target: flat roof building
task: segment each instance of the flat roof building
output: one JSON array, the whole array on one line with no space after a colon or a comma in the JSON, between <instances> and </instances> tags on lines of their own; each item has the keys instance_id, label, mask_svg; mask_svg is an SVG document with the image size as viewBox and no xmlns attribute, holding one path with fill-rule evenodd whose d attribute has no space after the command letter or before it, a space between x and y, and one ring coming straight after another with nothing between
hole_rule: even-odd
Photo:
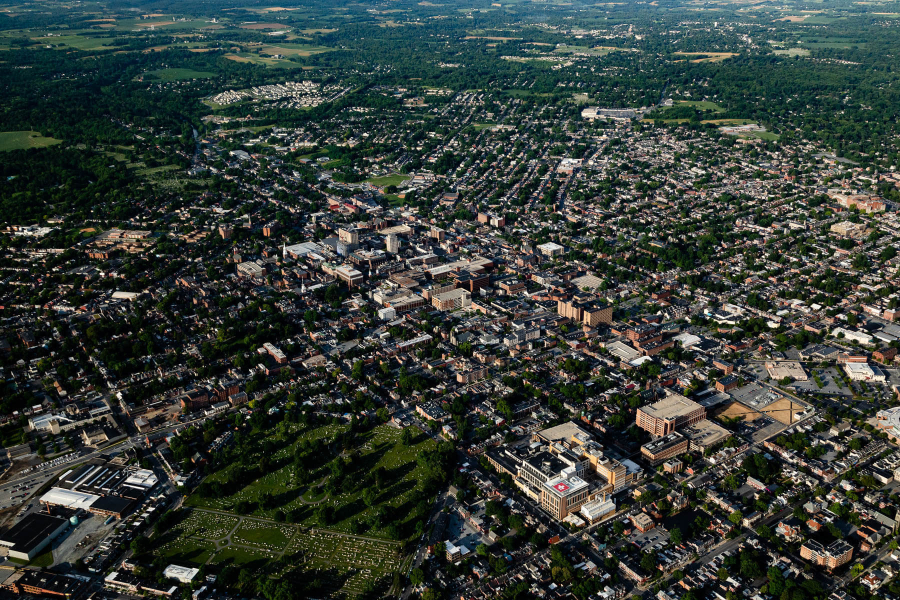
<instances>
[{"instance_id":1,"label":"flat roof building","mask_svg":"<svg viewBox=\"0 0 900 600\"><path fill-rule=\"evenodd\" d=\"M667 397L653 404L647 405L637 410L636 419L636 424L643 429L655 436L664 436L682 427L697 423L706 418L706 410L702 406L679 394L672 394Z\"/></svg>"},{"instance_id":2,"label":"flat roof building","mask_svg":"<svg viewBox=\"0 0 900 600\"><path fill-rule=\"evenodd\" d=\"M0 536L0 545L8 547L8 557L25 561L29 561L38 555L59 535L70 525L68 519L47 514L37 513L29 513L25 518Z\"/></svg>"},{"instance_id":3,"label":"flat roof building","mask_svg":"<svg viewBox=\"0 0 900 600\"><path fill-rule=\"evenodd\" d=\"M189 584L199 573L199 569L170 564L165 569L162 575L166 578L173 579L182 583Z\"/></svg>"},{"instance_id":4,"label":"flat roof building","mask_svg":"<svg viewBox=\"0 0 900 600\"><path fill-rule=\"evenodd\" d=\"M577 511L589 500L589 484L578 476L565 474L543 483L541 490L541 506L555 518L560 520L565 519L568 515Z\"/></svg>"},{"instance_id":5,"label":"flat roof building","mask_svg":"<svg viewBox=\"0 0 900 600\"><path fill-rule=\"evenodd\" d=\"M673 432L665 436L644 444L641 448L641 453L644 459L653 466L661 464L670 458L675 457L688 451L689 447L689 441L685 436L678 432Z\"/></svg>"}]
</instances>

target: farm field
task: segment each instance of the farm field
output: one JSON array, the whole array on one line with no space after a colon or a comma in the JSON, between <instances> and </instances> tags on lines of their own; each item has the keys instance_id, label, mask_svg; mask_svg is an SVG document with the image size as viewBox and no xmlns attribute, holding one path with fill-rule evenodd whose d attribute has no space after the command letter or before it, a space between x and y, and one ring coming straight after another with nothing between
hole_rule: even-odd
<instances>
[{"instance_id":1,"label":"farm field","mask_svg":"<svg viewBox=\"0 0 900 600\"><path fill-rule=\"evenodd\" d=\"M316 54L332 51L334 49L328 47L303 44L297 44L283 43L285 44L269 45L261 47L261 53L272 55L294 56L307 57Z\"/></svg>"},{"instance_id":2,"label":"farm field","mask_svg":"<svg viewBox=\"0 0 900 600\"><path fill-rule=\"evenodd\" d=\"M261 56L256 54L244 53L237 53L235 54L226 54L224 58L241 63L247 63L265 66L269 68L292 69L299 69L303 66L286 59L279 59Z\"/></svg>"},{"instance_id":3,"label":"farm field","mask_svg":"<svg viewBox=\"0 0 900 600\"><path fill-rule=\"evenodd\" d=\"M148 71L147 74L155 76L164 81L174 81L196 79L207 79L217 76L213 72L201 71L185 68L169 68L153 71Z\"/></svg>"}]
</instances>

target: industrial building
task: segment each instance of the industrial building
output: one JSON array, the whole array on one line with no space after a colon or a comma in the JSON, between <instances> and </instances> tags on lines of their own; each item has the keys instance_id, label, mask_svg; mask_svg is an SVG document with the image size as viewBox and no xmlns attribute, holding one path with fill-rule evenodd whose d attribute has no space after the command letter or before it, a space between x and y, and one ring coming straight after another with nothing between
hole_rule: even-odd
<instances>
[{"instance_id":1,"label":"industrial building","mask_svg":"<svg viewBox=\"0 0 900 600\"><path fill-rule=\"evenodd\" d=\"M40 501L50 512L54 506L77 510L85 510L100 515L121 518L146 496L158 482L158 478L151 470L126 468L97 458L81 467L67 472L62 475L55 486L41 497Z\"/></svg>"},{"instance_id":2,"label":"industrial building","mask_svg":"<svg viewBox=\"0 0 900 600\"><path fill-rule=\"evenodd\" d=\"M66 530L70 523L69 519L42 513L29 513L26 517L0 536L0 545L7 547L9 558L25 561L30 561L37 556L57 537Z\"/></svg>"}]
</instances>

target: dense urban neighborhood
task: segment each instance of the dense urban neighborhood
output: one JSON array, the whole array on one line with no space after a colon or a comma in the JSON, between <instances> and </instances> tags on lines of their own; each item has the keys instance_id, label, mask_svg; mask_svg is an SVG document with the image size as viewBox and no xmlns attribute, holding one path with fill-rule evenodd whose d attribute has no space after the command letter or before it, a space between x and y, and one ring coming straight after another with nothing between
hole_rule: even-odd
<instances>
[{"instance_id":1,"label":"dense urban neighborhood","mask_svg":"<svg viewBox=\"0 0 900 600\"><path fill-rule=\"evenodd\" d=\"M442 11L437 3L375 3L365 10L323 4L324 17L278 6L190 18L165 5L142 9L66 7L85 29L70 31L36 3L3 9L19 26L0 33L0 70L14 92L0 120L42 130L0 132L0 595L108 600L155 596L192 600L331 598L694 600L897 600L900 596L900 211L894 79L879 83L896 14L759 5L759 14L647 6L598 11L559 3L559 15L503 2ZM61 90L86 80L97 106L62 102L42 128L30 123L46 99L22 91L56 82ZM752 72L795 73L796 87L732 87L740 61ZM801 72L853 73L866 60L877 66L856 87L834 79L814 92ZM844 48L838 18L862 32ZM105 104L117 77L123 81L116 107ZM410 58L406 42L429 51Z\"/></svg>"}]
</instances>

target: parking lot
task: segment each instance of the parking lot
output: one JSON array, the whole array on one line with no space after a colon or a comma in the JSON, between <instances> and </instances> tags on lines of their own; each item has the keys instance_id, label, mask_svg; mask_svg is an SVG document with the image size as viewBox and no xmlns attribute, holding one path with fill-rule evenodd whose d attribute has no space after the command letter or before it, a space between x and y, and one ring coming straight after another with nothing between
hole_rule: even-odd
<instances>
[{"instance_id":1,"label":"parking lot","mask_svg":"<svg viewBox=\"0 0 900 600\"><path fill-rule=\"evenodd\" d=\"M644 533L637 532L629 537L629 541L637 545L643 551L647 552L653 550L659 550L669 544L669 533L663 527L657 527Z\"/></svg>"},{"instance_id":2,"label":"parking lot","mask_svg":"<svg viewBox=\"0 0 900 600\"><path fill-rule=\"evenodd\" d=\"M445 530L445 538L451 541L456 546L464 545L473 553L480 544L485 543L480 532L475 529L457 514L451 514Z\"/></svg>"},{"instance_id":3,"label":"parking lot","mask_svg":"<svg viewBox=\"0 0 900 600\"><path fill-rule=\"evenodd\" d=\"M836 383L836 379L840 379L835 367L830 367L821 371L817 376L824 385L821 389L814 379L811 372L810 380L803 382L797 381L791 386L800 391L815 394L841 396L852 396L853 392L842 381L840 386ZM812 371L815 373L820 370L816 369Z\"/></svg>"}]
</instances>

